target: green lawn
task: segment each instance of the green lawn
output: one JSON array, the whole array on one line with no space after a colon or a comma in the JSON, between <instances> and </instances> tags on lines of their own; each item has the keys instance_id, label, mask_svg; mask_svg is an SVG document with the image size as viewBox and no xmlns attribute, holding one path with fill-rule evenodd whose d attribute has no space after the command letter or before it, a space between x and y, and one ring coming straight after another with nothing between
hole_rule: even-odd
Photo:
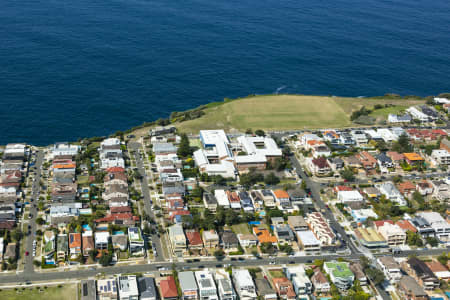
<instances>
[{"instance_id":1,"label":"green lawn","mask_svg":"<svg viewBox=\"0 0 450 300\"><path fill-rule=\"evenodd\" d=\"M382 99L348 98L316 96L288 95L268 95L266 96L255 96L228 102L221 105L215 105L204 110L205 115L200 118L175 124L181 132L197 133L202 129L215 129L219 128L229 131L234 129L244 131L249 128L253 129L276 130L287 130L309 128L323 128L352 126L349 117L352 111L364 106L371 108L376 104L392 104L400 106L408 106L424 102L422 101L399 99Z\"/></svg>"},{"instance_id":2,"label":"green lawn","mask_svg":"<svg viewBox=\"0 0 450 300\"><path fill-rule=\"evenodd\" d=\"M41 292L35 287L28 287L23 291L21 287L16 291L13 289L5 289L0 291L0 299L17 300L27 299L40 300L58 300L62 299L67 300L76 299L78 291L77 290L77 284L72 284L70 285L64 285L60 288L53 286L46 289L42 288L43 291Z\"/></svg>"},{"instance_id":3,"label":"green lawn","mask_svg":"<svg viewBox=\"0 0 450 300\"><path fill-rule=\"evenodd\" d=\"M270 270L269 273L272 278L277 278L286 277L286 275L280 270Z\"/></svg>"},{"instance_id":4,"label":"green lawn","mask_svg":"<svg viewBox=\"0 0 450 300\"><path fill-rule=\"evenodd\" d=\"M88 182L89 176L77 176L77 181L79 185L88 184Z\"/></svg>"},{"instance_id":5,"label":"green lawn","mask_svg":"<svg viewBox=\"0 0 450 300\"><path fill-rule=\"evenodd\" d=\"M243 223L241 224L232 225L232 230L237 234L250 234L250 231L247 225L248 224Z\"/></svg>"},{"instance_id":6,"label":"green lawn","mask_svg":"<svg viewBox=\"0 0 450 300\"><path fill-rule=\"evenodd\" d=\"M380 118L380 117L385 119L387 118L389 114L398 114L405 110L408 107L402 106L390 106L392 107L388 107L380 109L375 110L369 115L375 118Z\"/></svg>"}]
</instances>

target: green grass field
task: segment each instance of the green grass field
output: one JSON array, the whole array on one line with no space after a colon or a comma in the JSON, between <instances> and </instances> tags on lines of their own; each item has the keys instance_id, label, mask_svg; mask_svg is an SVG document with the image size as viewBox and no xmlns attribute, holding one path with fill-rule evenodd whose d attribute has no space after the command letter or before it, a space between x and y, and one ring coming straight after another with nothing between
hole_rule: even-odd
<instances>
[{"instance_id":1,"label":"green grass field","mask_svg":"<svg viewBox=\"0 0 450 300\"><path fill-rule=\"evenodd\" d=\"M237 234L250 234L250 231L247 225L248 224L235 224L237 225L232 225L232 230Z\"/></svg>"},{"instance_id":2,"label":"green grass field","mask_svg":"<svg viewBox=\"0 0 450 300\"><path fill-rule=\"evenodd\" d=\"M363 106L371 108L376 104L393 104L400 107L405 107L424 102L423 100L385 99L350 98L292 95L269 95L267 96L255 96L236 100L213 106L205 109L205 115L200 118L175 124L181 132L197 133L202 129L215 129L219 128L229 131L236 130L243 131L247 129L282 130L344 127L353 126L349 118L351 112ZM388 114L388 111L381 111L380 114Z\"/></svg>"},{"instance_id":3,"label":"green grass field","mask_svg":"<svg viewBox=\"0 0 450 300\"><path fill-rule=\"evenodd\" d=\"M42 288L43 291L41 292L35 287L29 287L24 290L19 287L17 291L13 289L5 289L0 291L0 299L17 300L27 299L40 300L58 300L62 299L67 300L72 300L77 299L77 293L78 293L76 283L71 285L64 285L60 288L53 286L46 289Z\"/></svg>"},{"instance_id":4,"label":"green grass field","mask_svg":"<svg viewBox=\"0 0 450 300\"><path fill-rule=\"evenodd\" d=\"M398 114L406 109L408 107L402 106L390 106L392 107L388 107L380 109L375 110L369 115L375 118L380 118L378 117L386 118L390 114Z\"/></svg>"}]
</instances>

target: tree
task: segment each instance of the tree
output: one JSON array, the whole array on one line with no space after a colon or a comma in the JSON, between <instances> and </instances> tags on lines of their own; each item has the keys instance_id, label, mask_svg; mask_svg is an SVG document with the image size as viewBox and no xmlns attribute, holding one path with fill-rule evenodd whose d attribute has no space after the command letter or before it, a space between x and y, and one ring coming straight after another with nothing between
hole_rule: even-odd
<instances>
[{"instance_id":1,"label":"tree","mask_svg":"<svg viewBox=\"0 0 450 300\"><path fill-rule=\"evenodd\" d=\"M372 267L369 267L364 270L368 277L372 280L375 285L377 285L383 282L384 282L385 278L384 273L380 270L376 268Z\"/></svg>"},{"instance_id":2,"label":"tree","mask_svg":"<svg viewBox=\"0 0 450 300\"><path fill-rule=\"evenodd\" d=\"M343 179L347 181L354 181L355 177L353 171L347 168L346 169L340 172L340 174Z\"/></svg>"},{"instance_id":3,"label":"tree","mask_svg":"<svg viewBox=\"0 0 450 300\"><path fill-rule=\"evenodd\" d=\"M39 217L36 219L36 223L39 225L41 225L45 224L45 220L41 217Z\"/></svg>"},{"instance_id":4,"label":"tree","mask_svg":"<svg viewBox=\"0 0 450 300\"><path fill-rule=\"evenodd\" d=\"M280 181L280 179L272 172L270 173L266 176L265 175L264 182L268 185L275 185L279 183Z\"/></svg>"},{"instance_id":5,"label":"tree","mask_svg":"<svg viewBox=\"0 0 450 300\"><path fill-rule=\"evenodd\" d=\"M214 251L214 255L217 260L222 260L225 256L225 252L223 251L225 250L219 249Z\"/></svg>"},{"instance_id":6,"label":"tree","mask_svg":"<svg viewBox=\"0 0 450 300\"><path fill-rule=\"evenodd\" d=\"M181 138L177 153L178 156L183 157L187 157L192 155L192 150L190 146L189 140L186 134L181 134Z\"/></svg>"},{"instance_id":7,"label":"tree","mask_svg":"<svg viewBox=\"0 0 450 300\"><path fill-rule=\"evenodd\" d=\"M407 133L403 133L393 145L392 148L392 150L400 153L410 152L414 149L413 148L409 142L409 137L405 134Z\"/></svg>"},{"instance_id":8,"label":"tree","mask_svg":"<svg viewBox=\"0 0 450 300\"><path fill-rule=\"evenodd\" d=\"M99 261L102 266L104 267L109 266L112 261L112 254L103 252L101 257Z\"/></svg>"},{"instance_id":9,"label":"tree","mask_svg":"<svg viewBox=\"0 0 450 300\"><path fill-rule=\"evenodd\" d=\"M259 129L255 131L255 134L258 136L265 136L265 132L263 130Z\"/></svg>"},{"instance_id":10,"label":"tree","mask_svg":"<svg viewBox=\"0 0 450 300\"><path fill-rule=\"evenodd\" d=\"M432 247L436 247L439 243L439 241L434 237L427 237L426 240L426 242L432 246Z\"/></svg>"},{"instance_id":11,"label":"tree","mask_svg":"<svg viewBox=\"0 0 450 300\"><path fill-rule=\"evenodd\" d=\"M416 232L410 231L408 229L407 234L407 238L406 240L409 246L416 246L420 247L423 246L423 242L419 233L414 233Z\"/></svg>"},{"instance_id":12,"label":"tree","mask_svg":"<svg viewBox=\"0 0 450 300\"><path fill-rule=\"evenodd\" d=\"M437 259L440 263L444 265L444 266L448 264L447 263L449 259L448 253L444 252L442 254L437 257Z\"/></svg>"}]
</instances>

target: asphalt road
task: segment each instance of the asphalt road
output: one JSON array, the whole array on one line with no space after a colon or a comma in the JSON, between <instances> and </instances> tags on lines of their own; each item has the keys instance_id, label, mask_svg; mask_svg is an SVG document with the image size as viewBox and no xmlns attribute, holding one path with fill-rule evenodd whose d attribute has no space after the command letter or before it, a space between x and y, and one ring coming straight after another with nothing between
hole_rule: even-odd
<instances>
[{"instance_id":1,"label":"asphalt road","mask_svg":"<svg viewBox=\"0 0 450 300\"><path fill-rule=\"evenodd\" d=\"M361 255L360 251L355 247L350 239L347 235L344 229L336 220L332 212L327 208L325 204L322 200L320 194L320 185L312 180L306 175L301 166L294 154L290 158L292 165L296 170L297 174L301 177L311 191L311 195L314 202L319 208L322 213L329 221L329 225L342 237L339 238L345 242L347 247L349 247L352 253Z\"/></svg>"},{"instance_id":2,"label":"asphalt road","mask_svg":"<svg viewBox=\"0 0 450 300\"><path fill-rule=\"evenodd\" d=\"M30 219L28 224L31 225L30 234L27 238L26 243L26 247L25 251L28 251L29 255L25 257L25 261L24 270L25 273L34 273L34 269L33 260L34 260L33 253L33 241L35 240L36 224L36 220L37 210L33 205L37 203L39 196L40 190L41 168L43 162L44 154L42 151L37 151L36 158L35 166L36 168L36 172L35 179L32 185L32 197L33 201L30 206L30 213L32 214L32 218ZM26 232L28 231L28 228L25 228Z\"/></svg>"},{"instance_id":3,"label":"asphalt road","mask_svg":"<svg viewBox=\"0 0 450 300\"><path fill-rule=\"evenodd\" d=\"M95 267L82 270L73 270L73 271L57 269L56 270L43 273L29 272L24 272L12 275L0 275L0 283L4 284L13 283L20 284L28 281L33 282L38 282L56 280L62 280L79 279L93 277L99 274L109 275L125 273L148 272L154 272L162 269L171 270L174 264L170 262L156 262L149 264L121 266L101 267ZM276 264L274 265L290 264L311 263L316 259L322 259L331 260L341 258L349 260L359 260L360 255L356 254L350 255L316 255L297 257L286 257L238 260L234 260L227 259L220 261L214 259L195 262L177 262L175 266L177 270L221 267L228 265L235 267L258 266ZM406 257L412 254L421 255L436 255L442 253L444 249L435 249L437 250L406 251L396 255L396 257ZM374 255L377 256L384 256L382 255Z\"/></svg>"},{"instance_id":4,"label":"asphalt road","mask_svg":"<svg viewBox=\"0 0 450 300\"><path fill-rule=\"evenodd\" d=\"M135 142L129 142L128 146L134 153L138 170L142 177L140 181L143 195L144 199L144 209L147 215L151 217L153 220L157 220L155 216L152 209L150 192L148 185L148 180L143 162L139 151L142 150L142 144ZM157 234L151 235L152 241L155 246L157 254L158 254L155 258L156 261L164 261L164 255L163 250L161 245L161 241Z\"/></svg>"}]
</instances>

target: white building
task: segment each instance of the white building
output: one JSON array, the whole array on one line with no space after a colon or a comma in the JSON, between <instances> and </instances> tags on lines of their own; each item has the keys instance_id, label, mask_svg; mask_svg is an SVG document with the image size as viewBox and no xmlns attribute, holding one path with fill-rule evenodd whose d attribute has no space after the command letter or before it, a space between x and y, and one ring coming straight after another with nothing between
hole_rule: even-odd
<instances>
[{"instance_id":1,"label":"white building","mask_svg":"<svg viewBox=\"0 0 450 300\"><path fill-rule=\"evenodd\" d=\"M310 252L319 252L320 250L320 242L316 237L312 231L308 230L304 231L298 231L296 232L298 243L302 246L304 251L309 253Z\"/></svg>"},{"instance_id":2,"label":"white building","mask_svg":"<svg viewBox=\"0 0 450 300\"><path fill-rule=\"evenodd\" d=\"M118 295L117 288L116 280L115 278L111 278L109 279L98 279L97 282L97 294L98 300L107 300L118 299Z\"/></svg>"},{"instance_id":3,"label":"white building","mask_svg":"<svg viewBox=\"0 0 450 300\"><path fill-rule=\"evenodd\" d=\"M404 198L402 194L400 193L392 182L384 182L384 183L376 185L374 186L379 190L381 194L385 195L386 198L392 201L397 203L400 206L406 206L407 202Z\"/></svg>"},{"instance_id":4,"label":"white building","mask_svg":"<svg viewBox=\"0 0 450 300\"><path fill-rule=\"evenodd\" d=\"M128 228L129 249L131 255L139 255L144 254L144 240L142 237L140 229L137 227L132 227Z\"/></svg>"},{"instance_id":5,"label":"white building","mask_svg":"<svg viewBox=\"0 0 450 300\"><path fill-rule=\"evenodd\" d=\"M232 275L237 294L238 294L240 300L256 300L257 298L256 290L255 285L251 276L248 270L244 269L233 269L232 271Z\"/></svg>"},{"instance_id":6,"label":"white building","mask_svg":"<svg viewBox=\"0 0 450 300\"><path fill-rule=\"evenodd\" d=\"M228 208L230 207L230 203L228 199L228 197L225 191L226 190L215 190L214 193L214 195L217 201L217 204L220 206L224 206L222 207Z\"/></svg>"},{"instance_id":7,"label":"white building","mask_svg":"<svg viewBox=\"0 0 450 300\"><path fill-rule=\"evenodd\" d=\"M385 256L377 258L377 262L378 264L385 275L386 278L394 282L395 282L399 281L402 276L401 268L398 262L391 256Z\"/></svg>"},{"instance_id":8,"label":"white building","mask_svg":"<svg viewBox=\"0 0 450 300\"><path fill-rule=\"evenodd\" d=\"M234 160L232 152L229 147L229 142L228 138L223 130L200 130L200 139L202 143L203 149L200 149L194 152L194 160L200 171L209 175L219 175L226 178L235 178L236 169L233 164Z\"/></svg>"},{"instance_id":9,"label":"white building","mask_svg":"<svg viewBox=\"0 0 450 300\"><path fill-rule=\"evenodd\" d=\"M197 271L195 272L195 276L197 283L199 291L199 299L202 300L218 300L217 291L217 290L212 274L208 271L203 270L201 271Z\"/></svg>"},{"instance_id":10,"label":"white building","mask_svg":"<svg viewBox=\"0 0 450 300\"><path fill-rule=\"evenodd\" d=\"M338 191L337 196L337 200L341 203L359 202L363 202L364 200L363 196L357 191L356 190L348 191L344 191L346 190L342 191Z\"/></svg>"},{"instance_id":11,"label":"white building","mask_svg":"<svg viewBox=\"0 0 450 300\"><path fill-rule=\"evenodd\" d=\"M383 225L377 228L378 231L381 235L387 242L389 246L400 246L405 244L406 240L406 233L398 225L392 224L386 221Z\"/></svg>"},{"instance_id":12,"label":"white building","mask_svg":"<svg viewBox=\"0 0 450 300\"><path fill-rule=\"evenodd\" d=\"M100 146L98 150L99 152L101 168L106 169L113 167L118 167L125 168L125 163L122 155L121 144L120 140L116 138L108 138L103 141Z\"/></svg>"},{"instance_id":13,"label":"white building","mask_svg":"<svg viewBox=\"0 0 450 300\"><path fill-rule=\"evenodd\" d=\"M436 165L450 165L450 154L447 150L443 149L434 149L436 150L432 150L431 157L431 158Z\"/></svg>"},{"instance_id":14,"label":"white building","mask_svg":"<svg viewBox=\"0 0 450 300\"><path fill-rule=\"evenodd\" d=\"M398 138L392 131L386 128L379 128L377 132L386 143L392 143L392 142L397 140Z\"/></svg>"},{"instance_id":15,"label":"white building","mask_svg":"<svg viewBox=\"0 0 450 300\"><path fill-rule=\"evenodd\" d=\"M281 157L282 153L281 150L273 139L269 137L249 136L241 136L237 138L237 142L242 146L242 150L248 154L246 155L238 156L235 158L237 163L239 163L238 159L243 159L260 161L261 157L265 162L269 159L267 158L276 157ZM251 158L246 158L248 156Z\"/></svg>"},{"instance_id":16,"label":"white building","mask_svg":"<svg viewBox=\"0 0 450 300\"><path fill-rule=\"evenodd\" d=\"M98 250L108 249L108 244L110 235L109 232L96 232L95 235L95 248Z\"/></svg>"},{"instance_id":17,"label":"white building","mask_svg":"<svg viewBox=\"0 0 450 300\"><path fill-rule=\"evenodd\" d=\"M228 272L223 269L216 269L214 276L217 284L217 288L218 294L220 300L236 300L236 294L234 290L233 285Z\"/></svg>"},{"instance_id":18,"label":"white building","mask_svg":"<svg viewBox=\"0 0 450 300\"><path fill-rule=\"evenodd\" d=\"M364 131L360 130L352 130L351 133L350 133L353 138L354 142L355 140L358 145L365 144L368 142L368 139Z\"/></svg>"},{"instance_id":19,"label":"white building","mask_svg":"<svg viewBox=\"0 0 450 300\"><path fill-rule=\"evenodd\" d=\"M406 111L411 115L413 119L416 119L422 122L429 122L429 116L425 114L419 110L415 107L409 107Z\"/></svg>"},{"instance_id":20,"label":"white building","mask_svg":"<svg viewBox=\"0 0 450 300\"><path fill-rule=\"evenodd\" d=\"M127 276L120 276L118 279L118 288L120 300L139 300L139 293L136 276L134 275L129 275Z\"/></svg>"},{"instance_id":21,"label":"white building","mask_svg":"<svg viewBox=\"0 0 450 300\"><path fill-rule=\"evenodd\" d=\"M435 232L436 237L443 242L450 242L450 225L439 213L435 212L421 212L417 213L417 215L423 218L431 227Z\"/></svg>"},{"instance_id":22,"label":"white building","mask_svg":"<svg viewBox=\"0 0 450 300\"><path fill-rule=\"evenodd\" d=\"M307 295L311 294L312 290L312 284L308 276L306 275L305 270L301 265L297 266L287 267L285 270L286 275L288 279L292 282L294 289L294 290L297 295L297 296L302 295Z\"/></svg>"},{"instance_id":23,"label":"white building","mask_svg":"<svg viewBox=\"0 0 450 300\"><path fill-rule=\"evenodd\" d=\"M53 147L52 152L52 156L53 160L56 156L74 156L78 153L80 146L75 145L71 145L68 143L56 143Z\"/></svg>"}]
</instances>

